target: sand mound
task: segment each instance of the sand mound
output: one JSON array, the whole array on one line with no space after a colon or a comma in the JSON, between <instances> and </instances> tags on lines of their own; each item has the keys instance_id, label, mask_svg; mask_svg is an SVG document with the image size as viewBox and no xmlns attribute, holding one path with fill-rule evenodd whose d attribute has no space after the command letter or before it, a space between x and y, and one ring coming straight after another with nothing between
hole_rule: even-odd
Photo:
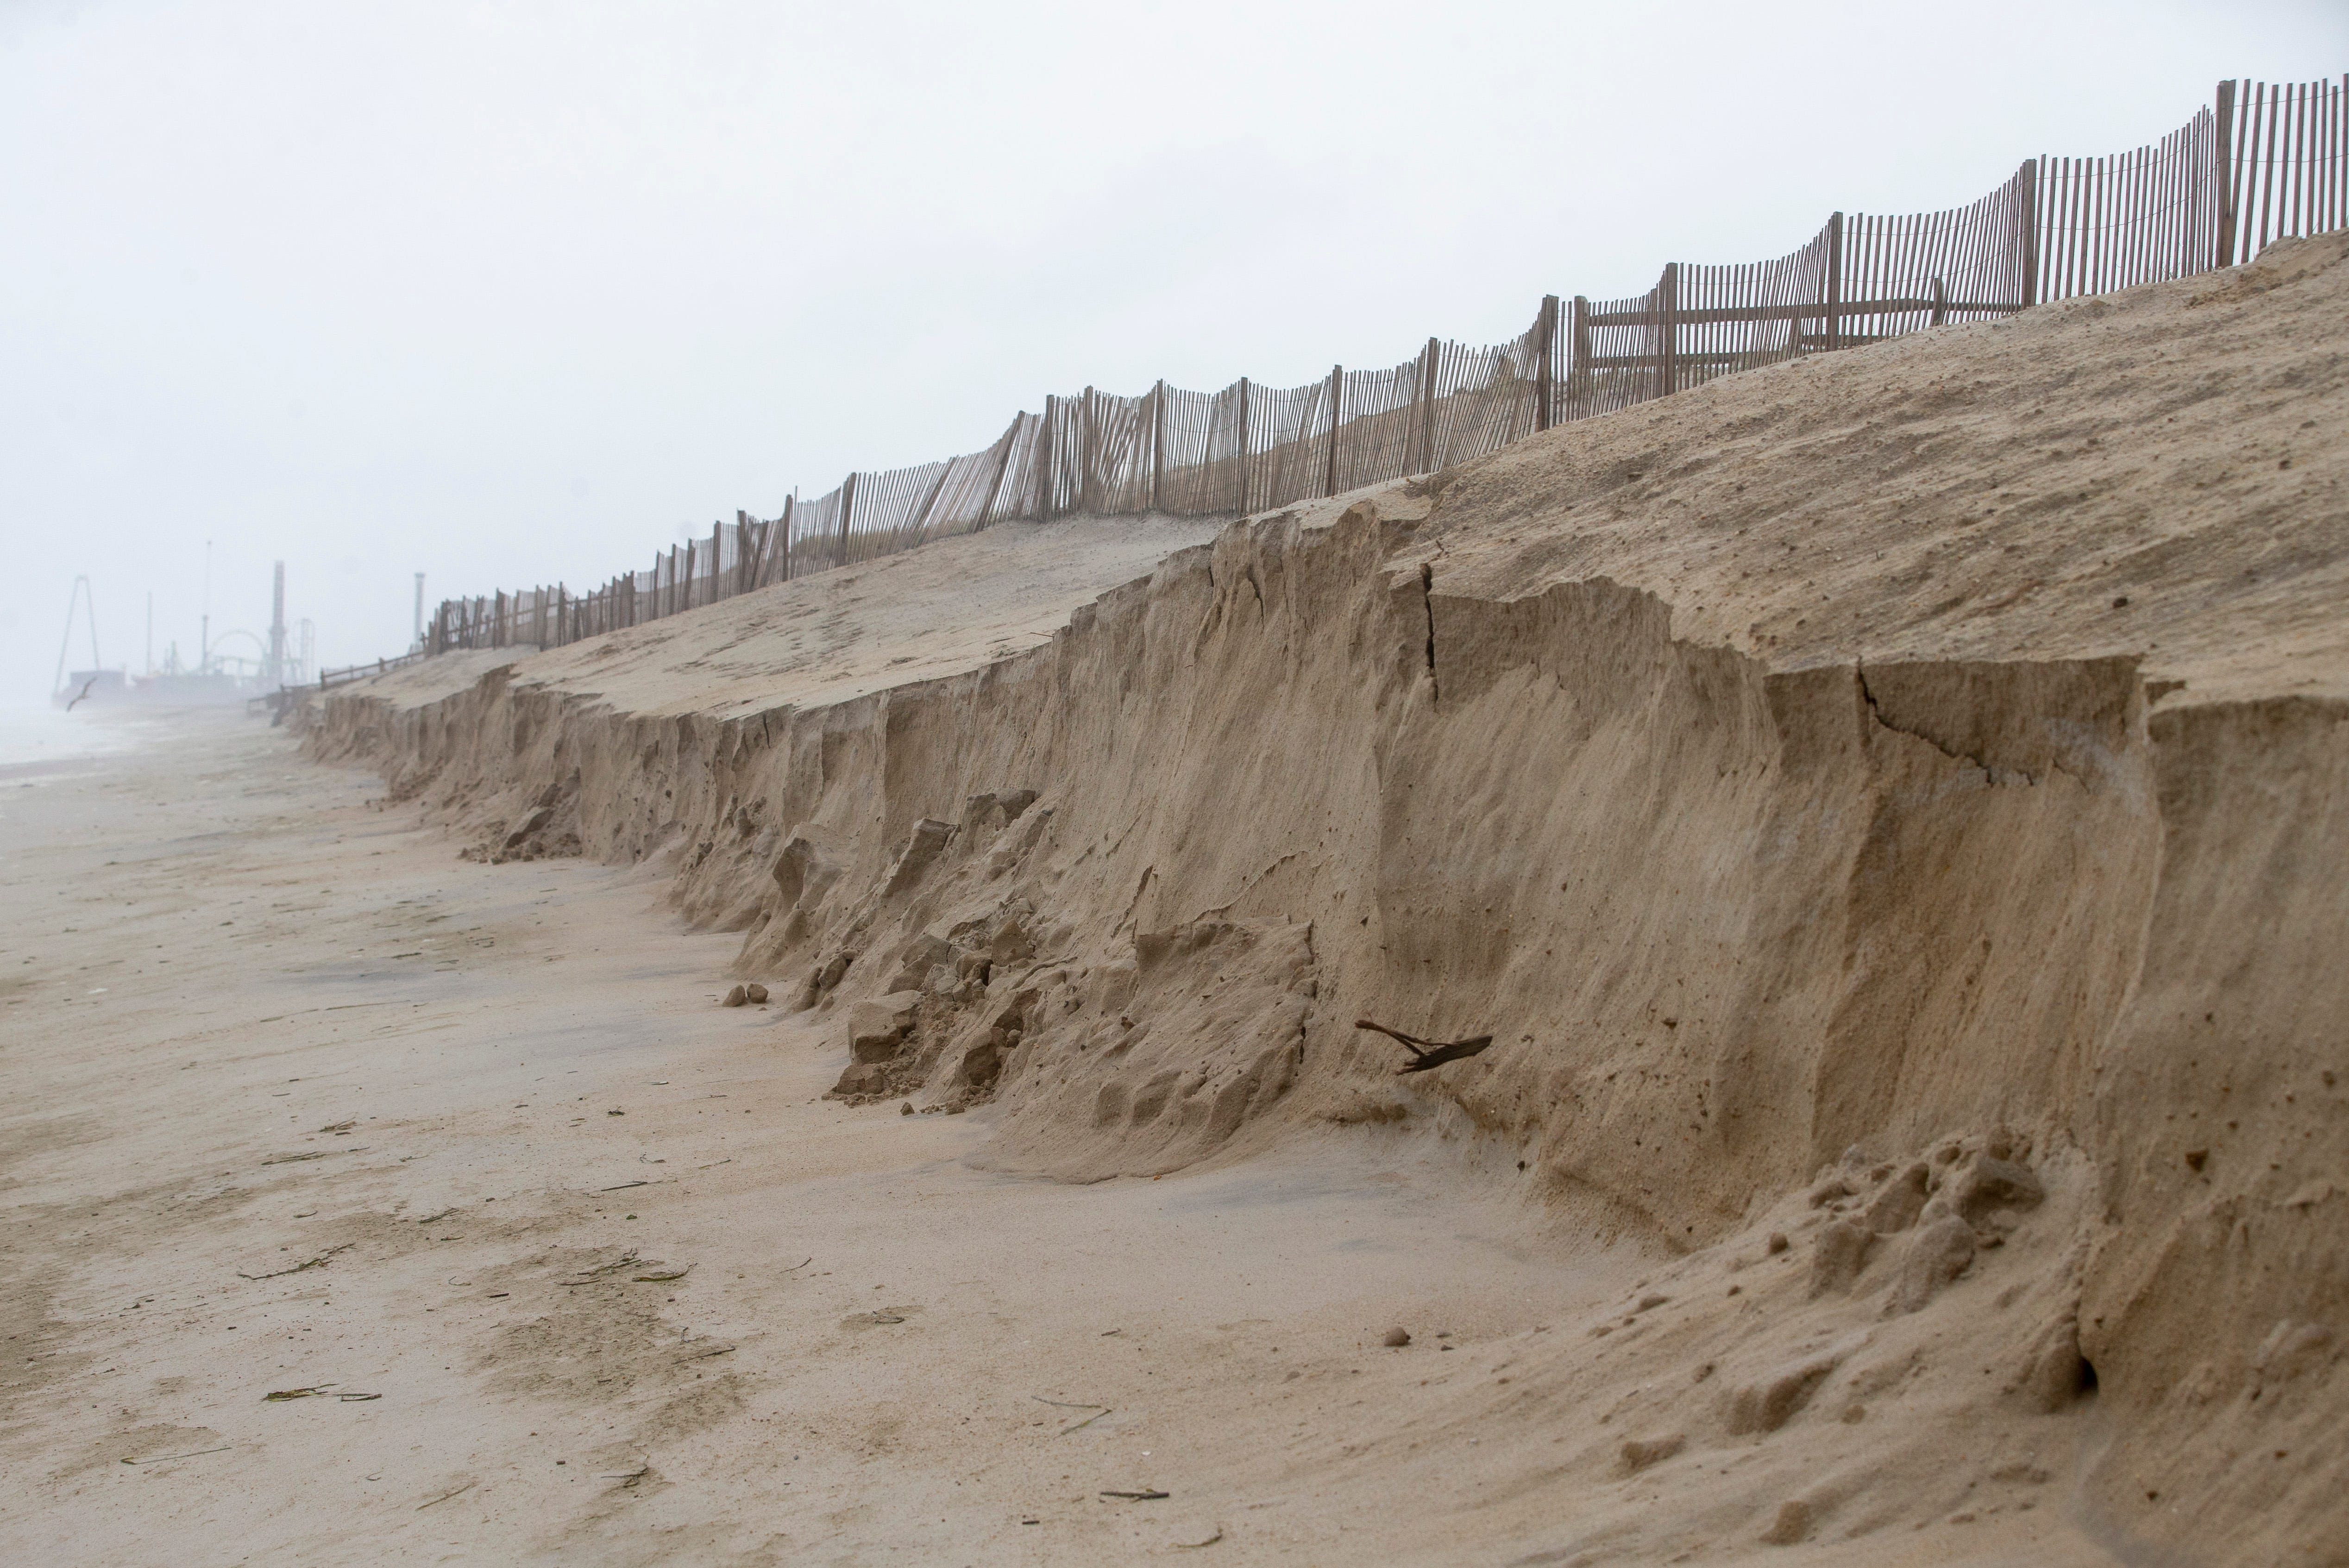
<instances>
[{"instance_id":1,"label":"sand mound","mask_svg":"<svg viewBox=\"0 0 2349 1568\"><path fill-rule=\"evenodd\" d=\"M840 1095L949 1109L999 1100L1001 1162L1085 1181L1257 1150L1306 1121L1464 1139L1593 1225L1656 1238L1686 1254L1647 1303L1529 1349L1516 1386L1463 1397L1461 1420L1573 1419L1592 1476L1701 1471L1731 1449L1769 1455L1722 1491L1787 1542L2032 1504L2051 1474L2076 1472L2093 1532L2242 1561L2344 1562L2342 1343L2349 1285L2341 952L2349 938L2349 633L2340 614L2349 548L2349 239L2277 245L2255 267L1793 364L1545 436L1454 472L1231 527L1203 549L1164 531L1115 560L1116 524L957 542L496 668L460 691L361 688L327 703L312 745L369 757L459 824L478 853L666 857L687 918L746 932L740 969L839 1019ZM1640 1511L1627 1494L1621 1528L1535 1561L1669 1553L1691 1521ZM1439 1041L1492 1036L1480 1055L1422 1075L1362 1018ZM1064 540L1068 567L1050 588L1006 588ZM1009 653L1010 624L1050 640Z\"/></svg>"}]
</instances>

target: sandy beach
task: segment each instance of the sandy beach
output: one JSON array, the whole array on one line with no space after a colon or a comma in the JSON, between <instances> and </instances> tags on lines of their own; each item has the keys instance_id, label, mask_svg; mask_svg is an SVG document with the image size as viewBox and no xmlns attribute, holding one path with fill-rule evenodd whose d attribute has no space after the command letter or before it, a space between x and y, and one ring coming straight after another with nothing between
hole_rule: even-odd
<instances>
[{"instance_id":1,"label":"sandy beach","mask_svg":"<svg viewBox=\"0 0 2349 1568\"><path fill-rule=\"evenodd\" d=\"M303 763L285 732L209 713L181 717L153 745L1 783L7 1161L5 1523L20 1551L47 1562L1077 1563L1160 1559L1321 1563L1544 1560L1543 1544L1616 1536L1660 1501L1683 1521L1804 1475L1866 1429L1838 1423L1721 1477L1584 1490L1568 1456L1623 1442L1608 1406L1637 1401L1639 1368L1596 1403L1580 1364L1589 1327L1691 1266L1634 1239L1598 1245L1580 1214L1557 1215L1457 1113L1443 1128L1326 1127L1262 1156L1171 1176L1073 1184L979 1169L995 1114L907 1116L822 1099L843 1060L833 1019L719 1006L738 936L685 931L643 868L471 862L361 770ZM1965 1562L2108 1563L2055 1508L2028 1510L2058 1454L2032 1448L1999 1515L1957 1526ZM1721 1333L1720 1310L1803 1285L1795 1267L1671 1330ZM1884 1562L1866 1541L1817 1560Z\"/></svg>"},{"instance_id":2,"label":"sandy beach","mask_svg":"<svg viewBox=\"0 0 2349 1568\"><path fill-rule=\"evenodd\" d=\"M988 1115L874 1118L818 1099L839 1069L817 1030L770 1010L716 1006L734 937L681 932L644 873L564 861L518 869L466 862L361 772L300 763L287 737L232 716L194 715L147 749L5 783L6 1118L9 1535L45 1562L1066 1562L1141 1558L1217 1535L1226 1553L1357 1562L1422 1511L1366 1475L1330 1497L1333 1460L1412 1411L1433 1418L1528 1335L1628 1283L1638 1249L1593 1255L1553 1243L1502 1171L1359 1134L1223 1172L1076 1187L972 1170ZM1398 1324L1416 1329L1407 1351L1379 1345Z\"/></svg>"},{"instance_id":3,"label":"sandy beach","mask_svg":"<svg viewBox=\"0 0 2349 1568\"><path fill-rule=\"evenodd\" d=\"M2253 266L1738 376L1425 478L1216 525L1080 519L984 531L554 649L477 649L337 687L281 730L225 714L181 716L119 750L0 767L0 1173L9 1205L1 1520L40 1562L1276 1563L2342 1564L2349 1148L2340 1042L2349 881L2345 241L2275 245Z\"/></svg>"},{"instance_id":4,"label":"sandy beach","mask_svg":"<svg viewBox=\"0 0 2349 1568\"><path fill-rule=\"evenodd\" d=\"M12 584L0 645L0 1568L2349 1568L2349 5L1797 10L1734 5L771 6L0 3L0 496Z\"/></svg>"}]
</instances>

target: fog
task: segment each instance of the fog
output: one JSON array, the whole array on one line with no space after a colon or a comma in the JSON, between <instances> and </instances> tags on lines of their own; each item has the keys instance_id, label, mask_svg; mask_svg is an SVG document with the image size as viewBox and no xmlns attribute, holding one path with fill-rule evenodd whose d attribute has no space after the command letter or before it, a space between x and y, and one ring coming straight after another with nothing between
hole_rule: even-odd
<instances>
[{"instance_id":1,"label":"fog","mask_svg":"<svg viewBox=\"0 0 2349 1568\"><path fill-rule=\"evenodd\" d=\"M2349 10L2335 4L1606 6L1570 4L777 5L0 3L0 526L10 583L0 610L0 703L47 696L74 575L91 576L104 661L143 668L150 593L155 651L195 656L209 539L212 632L266 632L271 562L286 562L290 620L311 619L328 665L400 652L409 641L414 572L432 597L556 580L589 586L740 508L771 516L792 488L977 449L1050 391L1222 386L1244 373L1277 386L1408 358L1430 334L1482 343L1523 331L1543 294L1640 293L1665 263L1761 260L1804 242L1833 210L1909 212L1971 201L2034 153L2097 154L2140 145L2187 120L2223 75L2295 80L2349 68Z\"/></svg>"}]
</instances>

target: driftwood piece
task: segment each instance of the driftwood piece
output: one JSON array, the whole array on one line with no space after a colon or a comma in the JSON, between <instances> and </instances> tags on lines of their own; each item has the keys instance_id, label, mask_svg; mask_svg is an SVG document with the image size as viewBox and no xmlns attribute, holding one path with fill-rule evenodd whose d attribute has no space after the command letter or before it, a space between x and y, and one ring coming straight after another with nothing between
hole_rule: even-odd
<instances>
[{"instance_id":1,"label":"driftwood piece","mask_svg":"<svg viewBox=\"0 0 2349 1568\"><path fill-rule=\"evenodd\" d=\"M1413 1060L1398 1070L1398 1075L1425 1071L1450 1062L1475 1056L1492 1045L1493 1037L1488 1035L1450 1043L1440 1043L1423 1039L1365 1019L1357 1019L1355 1027L1379 1033L1395 1040L1412 1053Z\"/></svg>"}]
</instances>

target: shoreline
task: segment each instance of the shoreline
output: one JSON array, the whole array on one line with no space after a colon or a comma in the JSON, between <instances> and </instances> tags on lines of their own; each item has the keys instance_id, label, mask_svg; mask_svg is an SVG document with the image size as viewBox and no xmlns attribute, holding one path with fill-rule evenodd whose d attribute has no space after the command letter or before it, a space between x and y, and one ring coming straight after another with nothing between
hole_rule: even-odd
<instances>
[{"instance_id":1,"label":"shoreline","mask_svg":"<svg viewBox=\"0 0 2349 1568\"><path fill-rule=\"evenodd\" d=\"M1261 1485L1263 1459L1288 1453L1299 1410L1332 1422L1347 1400L1416 1398L1433 1365L1484 1359L1576 1300L1619 1288L1638 1254L1563 1249L1536 1215L1454 1162L1364 1133L1189 1176L1073 1187L971 1169L986 1117L874 1118L818 1099L837 1067L828 1041L772 1014L715 1005L731 938L678 931L642 872L586 865L476 866L353 770L295 766L285 737L236 722L98 765L90 786L0 819L0 851L61 908L120 907L167 941L171 965L139 961L121 929L42 932L12 900L5 952L84 981L11 995L6 1184L20 1230L6 1266L13 1419L0 1449L33 1485L0 1508L24 1549L61 1563L188 1554L409 1561L460 1547L503 1560L634 1561L653 1543L707 1561L853 1547L1007 1563L1148 1555L1215 1532L1246 1555L1332 1541L1379 1487L1329 1511ZM1090 1414L1039 1400L1108 1402L1113 1411L1062 1441L1054 1433ZM1418 1325L1420 1348L1386 1352L1377 1336L1401 1320ZM1095 1493L1164 1487L1174 1495L1145 1511ZM150 794L191 772L201 793Z\"/></svg>"}]
</instances>

